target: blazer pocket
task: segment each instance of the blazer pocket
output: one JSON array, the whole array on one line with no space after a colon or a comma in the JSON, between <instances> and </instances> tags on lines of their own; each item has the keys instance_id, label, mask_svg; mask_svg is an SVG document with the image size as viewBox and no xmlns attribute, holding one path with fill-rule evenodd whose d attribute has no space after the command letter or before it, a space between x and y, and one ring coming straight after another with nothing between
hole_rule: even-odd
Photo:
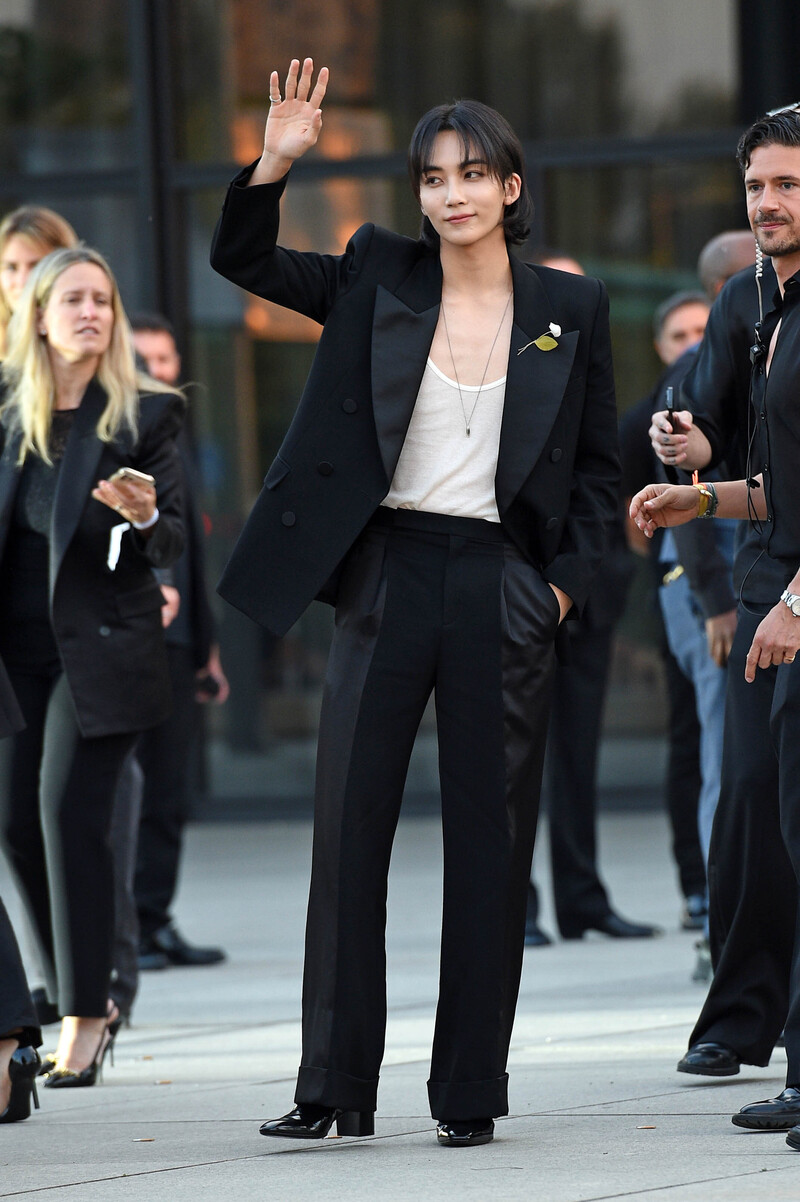
<instances>
[{"instance_id":1,"label":"blazer pocket","mask_svg":"<svg viewBox=\"0 0 800 1202\"><path fill-rule=\"evenodd\" d=\"M290 471L290 467L284 460L277 456L270 467L264 481L264 486L270 489L275 489L283 479Z\"/></svg>"},{"instance_id":2,"label":"blazer pocket","mask_svg":"<svg viewBox=\"0 0 800 1202\"><path fill-rule=\"evenodd\" d=\"M138 589L116 595L117 610L120 617L127 618L160 609L163 604L163 596L159 588L153 588L150 584Z\"/></svg>"}]
</instances>

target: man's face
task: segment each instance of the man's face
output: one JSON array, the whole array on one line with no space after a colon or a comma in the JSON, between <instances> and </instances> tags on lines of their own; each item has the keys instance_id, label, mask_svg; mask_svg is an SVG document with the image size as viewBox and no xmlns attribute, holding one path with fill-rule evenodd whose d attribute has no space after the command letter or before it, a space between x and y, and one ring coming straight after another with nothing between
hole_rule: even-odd
<instances>
[{"instance_id":1,"label":"man's face","mask_svg":"<svg viewBox=\"0 0 800 1202\"><path fill-rule=\"evenodd\" d=\"M748 217L757 242L765 255L776 258L800 253L800 147L786 147L775 143L754 149L745 176L745 186Z\"/></svg>"},{"instance_id":2,"label":"man's face","mask_svg":"<svg viewBox=\"0 0 800 1202\"><path fill-rule=\"evenodd\" d=\"M680 306L669 313L663 325L660 335L655 341L656 350L663 363L668 366L675 362L686 350L695 345L702 339L709 313L709 306L699 302L692 302Z\"/></svg>"},{"instance_id":3,"label":"man's face","mask_svg":"<svg viewBox=\"0 0 800 1202\"><path fill-rule=\"evenodd\" d=\"M154 378L168 385L176 385L180 377L181 361L172 335L165 331L157 330L135 330L133 334L134 345L137 352L145 361L148 373Z\"/></svg>"}]
</instances>

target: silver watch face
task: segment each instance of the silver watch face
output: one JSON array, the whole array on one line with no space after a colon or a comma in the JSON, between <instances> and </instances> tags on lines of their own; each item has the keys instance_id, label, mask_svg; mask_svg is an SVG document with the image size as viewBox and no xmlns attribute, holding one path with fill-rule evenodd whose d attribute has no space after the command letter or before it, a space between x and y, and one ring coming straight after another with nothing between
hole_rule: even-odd
<instances>
[{"instance_id":1,"label":"silver watch face","mask_svg":"<svg viewBox=\"0 0 800 1202\"><path fill-rule=\"evenodd\" d=\"M800 617L800 595L791 593L786 589L782 597L782 598L790 609L794 616Z\"/></svg>"}]
</instances>

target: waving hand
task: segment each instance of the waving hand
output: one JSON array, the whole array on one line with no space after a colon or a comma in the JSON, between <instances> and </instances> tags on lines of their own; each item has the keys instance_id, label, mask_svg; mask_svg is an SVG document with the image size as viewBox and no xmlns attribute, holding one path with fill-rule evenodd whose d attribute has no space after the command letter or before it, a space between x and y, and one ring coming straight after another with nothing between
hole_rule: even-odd
<instances>
[{"instance_id":1,"label":"waving hand","mask_svg":"<svg viewBox=\"0 0 800 1202\"><path fill-rule=\"evenodd\" d=\"M299 59L292 59L286 79L284 97L281 94L278 72L273 70L270 77L270 108L265 129L263 154L250 180L251 185L273 182L283 177L294 162L309 150L318 140L322 122L321 104L326 92L329 75L328 67L322 67L318 73L316 85L312 88L314 66L311 58L305 58L301 71Z\"/></svg>"}]
</instances>

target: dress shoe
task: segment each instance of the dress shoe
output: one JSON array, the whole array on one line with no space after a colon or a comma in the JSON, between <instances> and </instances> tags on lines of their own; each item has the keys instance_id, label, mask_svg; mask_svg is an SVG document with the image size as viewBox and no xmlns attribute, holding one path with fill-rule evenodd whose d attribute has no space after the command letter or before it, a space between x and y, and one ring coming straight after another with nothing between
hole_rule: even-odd
<instances>
[{"instance_id":1,"label":"dress shoe","mask_svg":"<svg viewBox=\"0 0 800 1202\"><path fill-rule=\"evenodd\" d=\"M150 944L141 946L138 955L137 962L139 971L154 971L166 969L169 966L170 962L167 956L163 951L156 950Z\"/></svg>"},{"instance_id":2,"label":"dress shoe","mask_svg":"<svg viewBox=\"0 0 800 1202\"><path fill-rule=\"evenodd\" d=\"M226 956L222 949L214 947L201 947L189 944L171 922L151 933L148 940L143 941L140 950L140 955L155 952L161 952L172 966L204 966L216 964L225 960Z\"/></svg>"},{"instance_id":3,"label":"dress shoe","mask_svg":"<svg viewBox=\"0 0 800 1202\"><path fill-rule=\"evenodd\" d=\"M594 930L613 938L649 938L662 934L662 929L654 925L635 923L625 919L613 911L598 918L593 918L571 922L559 923L562 936L565 940L572 940L581 939L586 931Z\"/></svg>"},{"instance_id":4,"label":"dress shoe","mask_svg":"<svg viewBox=\"0 0 800 1202\"><path fill-rule=\"evenodd\" d=\"M338 1135L366 1136L374 1134L374 1112L345 1111L341 1109L301 1103L283 1117L265 1122L260 1128L260 1134L267 1136L300 1139L321 1139L326 1137L335 1120Z\"/></svg>"},{"instance_id":5,"label":"dress shoe","mask_svg":"<svg viewBox=\"0 0 800 1202\"><path fill-rule=\"evenodd\" d=\"M35 1082L40 1062L36 1049L30 1046L19 1046L12 1055L8 1069L11 1085L11 1090L7 1106L0 1116L0 1123L4 1124L24 1120L30 1116L32 1100L36 1109L40 1109Z\"/></svg>"},{"instance_id":6,"label":"dress shoe","mask_svg":"<svg viewBox=\"0 0 800 1202\"><path fill-rule=\"evenodd\" d=\"M722 1077L737 1075L740 1070L740 1058L731 1048L718 1042L708 1041L692 1045L682 1059L678 1062L677 1071L689 1074Z\"/></svg>"},{"instance_id":7,"label":"dress shoe","mask_svg":"<svg viewBox=\"0 0 800 1202\"><path fill-rule=\"evenodd\" d=\"M800 1125L796 1125L790 1129L786 1137L786 1143L794 1149L800 1151Z\"/></svg>"},{"instance_id":8,"label":"dress shoe","mask_svg":"<svg viewBox=\"0 0 800 1202\"><path fill-rule=\"evenodd\" d=\"M542 947L552 945L553 939L534 922L528 922L525 928L524 945L527 947Z\"/></svg>"},{"instance_id":9,"label":"dress shoe","mask_svg":"<svg viewBox=\"0 0 800 1202\"><path fill-rule=\"evenodd\" d=\"M448 1147L462 1147L475 1146L492 1142L494 1131L494 1124L492 1118L477 1118L468 1120L439 1120L436 1130L437 1141L440 1145Z\"/></svg>"},{"instance_id":10,"label":"dress shoe","mask_svg":"<svg viewBox=\"0 0 800 1202\"><path fill-rule=\"evenodd\" d=\"M46 990L42 987L37 987L31 993L31 998L33 1002L39 1026L44 1026L53 1024L61 1021L61 1016L56 1005L48 1000Z\"/></svg>"},{"instance_id":11,"label":"dress shoe","mask_svg":"<svg viewBox=\"0 0 800 1202\"><path fill-rule=\"evenodd\" d=\"M102 1077L103 1062L108 1053L113 1067L113 1045L123 1021L115 1010L113 1018L109 1018L103 1030L92 1062L82 1070L75 1070L60 1065L58 1059L54 1057L47 1058L53 1065L42 1075L45 1088L57 1089L87 1087L94 1086Z\"/></svg>"},{"instance_id":12,"label":"dress shoe","mask_svg":"<svg viewBox=\"0 0 800 1202\"><path fill-rule=\"evenodd\" d=\"M691 894L685 898L680 917L680 923L681 929L689 931L698 930L702 931L708 914L707 900L703 894Z\"/></svg>"},{"instance_id":13,"label":"dress shoe","mask_svg":"<svg viewBox=\"0 0 800 1202\"><path fill-rule=\"evenodd\" d=\"M788 1086L775 1098L754 1103L742 1107L738 1113L732 1116L731 1122L736 1126L754 1130L788 1131L800 1122L800 1088Z\"/></svg>"}]
</instances>

